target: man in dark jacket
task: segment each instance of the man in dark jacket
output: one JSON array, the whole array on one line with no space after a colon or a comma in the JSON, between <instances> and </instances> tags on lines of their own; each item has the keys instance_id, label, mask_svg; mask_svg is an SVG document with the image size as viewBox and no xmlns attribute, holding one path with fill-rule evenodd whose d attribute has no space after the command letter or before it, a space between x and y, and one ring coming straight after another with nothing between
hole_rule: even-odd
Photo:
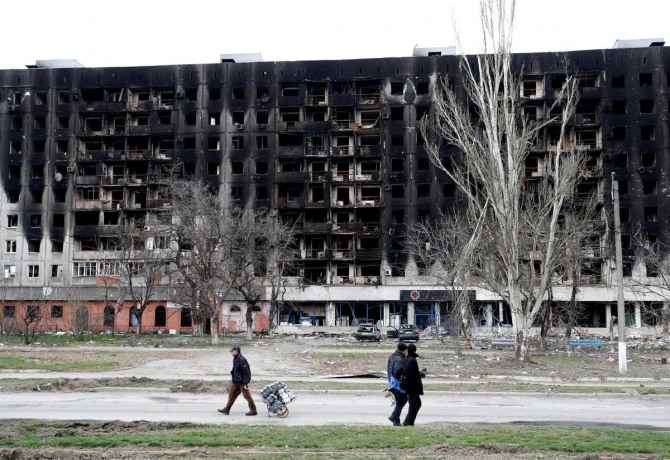
<instances>
[{"instance_id":1,"label":"man in dark jacket","mask_svg":"<svg viewBox=\"0 0 670 460\"><path fill-rule=\"evenodd\" d=\"M409 405L409 408L403 423L404 426L413 426L417 415L422 404L420 395L423 395L422 374L419 368L418 364L415 344L409 344L407 347L407 354L403 362L403 376L402 387L406 392Z\"/></svg>"},{"instance_id":2,"label":"man in dark jacket","mask_svg":"<svg viewBox=\"0 0 670 460\"><path fill-rule=\"evenodd\" d=\"M387 365L387 374L389 385L388 389L391 391L395 398L395 406L393 412L388 418L395 426L401 426L400 419L401 412L407 401L407 397L405 391L400 388L400 382L402 378L403 368L403 362L406 354L407 346L404 342L399 342L396 351L388 358Z\"/></svg>"},{"instance_id":3,"label":"man in dark jacket","mask_svg":"<svg viewBox=\"0 0 670 460\"><path fill-rule=\"evenodd\" d=\"M248 385L251 379L251 374L250 367L246 358L242 356L240 347L236 346L231 349L233 360L233 367L231 371L232 381L229 388L229 395L227 405L222 409L218 409L219 412L228 415L232 406L237 398L241 393L248 403L249 407L249 411L244 415L253 416L257 415L256 407L251 394L248 388Z\"/></svg>"}]
</instances>

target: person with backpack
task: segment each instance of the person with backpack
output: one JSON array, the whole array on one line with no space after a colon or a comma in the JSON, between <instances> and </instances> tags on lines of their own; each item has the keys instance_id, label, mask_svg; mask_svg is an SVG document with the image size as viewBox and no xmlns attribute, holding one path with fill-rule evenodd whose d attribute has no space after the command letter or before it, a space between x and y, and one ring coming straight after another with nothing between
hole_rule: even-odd
<instances>
[{"instance_id":1,"label":"person with backpack","mask_svg":"<svg viewBox=\"0 0 670 460\"><path fill-rule=\"evenodd\" d=\"M392 393L395 399L395 404L393 412L388 418L395 426L401 426L400 417L402 411L407 401L407 397L405 391L400 388L400 383L403 373L403 364L407 351L408 346L403 342L399 342L396 350L389 357L387 363L388 390Z\"/></svg>"},{"instance_id":2,"label":"person with backpack","mask_svg":"<svg viewBox=\"0 0 670 460\"><path fill-rule=\"evenodd\" d=\"M418 413L422 405L420 395L423 395L423 388L422 379L425 374L419 367L417 359L419 356L416 352L416 344L409 344L407 347L406 355L403 361L403 377L401 383L401 388L406 392L409 408L402 426L413 426Z\"/></svg>"}]
</instances>

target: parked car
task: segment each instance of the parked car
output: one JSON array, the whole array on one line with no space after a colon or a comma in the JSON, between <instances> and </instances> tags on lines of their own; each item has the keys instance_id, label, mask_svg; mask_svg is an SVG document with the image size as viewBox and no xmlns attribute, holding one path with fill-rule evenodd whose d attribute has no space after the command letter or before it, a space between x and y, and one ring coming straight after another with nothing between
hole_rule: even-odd
<instances>
[{"instance_id":1,"label":"parked car","mask_svg":"<svg viewBox=\"0 0 670 460\"><path fill-rule=\"evenodd\" d=\"M302 326L312 326L313 324L312 317L308 316L301 316L299 320L299 324Z\"/></svg>"},{"instance_id":2,"label":"parked car","mask_svg":"<svg viewBox=\"0 0 670 460\"><path fill-rule=\"evenodd\" d=\"M370 323L364 323L359 325L355 334L356 340L362 341L366 340L375 341L380 341L381 336L381 332L379 328L375 325Z\"/></svg>"},{"instance_id":3,"label":"parked car","mask_svg":"<svg viewBox=\"0 0 670 460\"><path fill-rule=\"evenodd\" d=\"M387 330L387 337L392 338L398 338L399 341L419 341L420 337L420 331L415 325L407 324L403 324L398 328L393 327Z\"/></svg>"}]
</instances>

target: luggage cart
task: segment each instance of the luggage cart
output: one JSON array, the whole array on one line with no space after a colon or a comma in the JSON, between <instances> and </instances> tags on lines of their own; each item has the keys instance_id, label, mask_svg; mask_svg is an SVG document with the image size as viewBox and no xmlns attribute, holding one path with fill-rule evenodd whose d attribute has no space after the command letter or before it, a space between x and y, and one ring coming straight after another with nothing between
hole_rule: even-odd
<instances>
[{"instance_id":1,"label":"luggage cart","mask_svg":"<svg viewBox=\"0 0 670 460\"><path fill-rule=\"evenodd\" d=\"M285 382L277 381L265 387L260 393L267 406L268 416L274 414L281 418L287 417L289 412L287 404L294 400L297 396L286 386Z\"/></svg>"}]
</instances>

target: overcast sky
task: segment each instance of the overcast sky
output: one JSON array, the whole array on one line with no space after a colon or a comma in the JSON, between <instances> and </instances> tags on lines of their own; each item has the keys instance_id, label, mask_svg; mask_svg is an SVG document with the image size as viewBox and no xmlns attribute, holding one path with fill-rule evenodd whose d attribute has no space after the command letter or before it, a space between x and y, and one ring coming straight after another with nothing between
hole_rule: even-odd
<instances>
[{"instance_id":1,"label":"overcast sky","mask_svg":"<svg viewBox=\"0 0 670 460\"><path fill-rule=\"evenodd\" d=\"M87 67L130 66L218 62L221 53L261 53L266 61L334 59L410 56L414 46L451 46L456 44L453 22L457 24L465 52L472 53L481 50L477 0L328 0L190 0L184 1L150 0L3 0L0 11L3 26L0 30L0 68L21 68L40 59L76 59ZM670 0L518 0L514 47L519 52L610 48L617 39L646 38L664 38L670 40Z\"/></svg>"}]
</instances>

